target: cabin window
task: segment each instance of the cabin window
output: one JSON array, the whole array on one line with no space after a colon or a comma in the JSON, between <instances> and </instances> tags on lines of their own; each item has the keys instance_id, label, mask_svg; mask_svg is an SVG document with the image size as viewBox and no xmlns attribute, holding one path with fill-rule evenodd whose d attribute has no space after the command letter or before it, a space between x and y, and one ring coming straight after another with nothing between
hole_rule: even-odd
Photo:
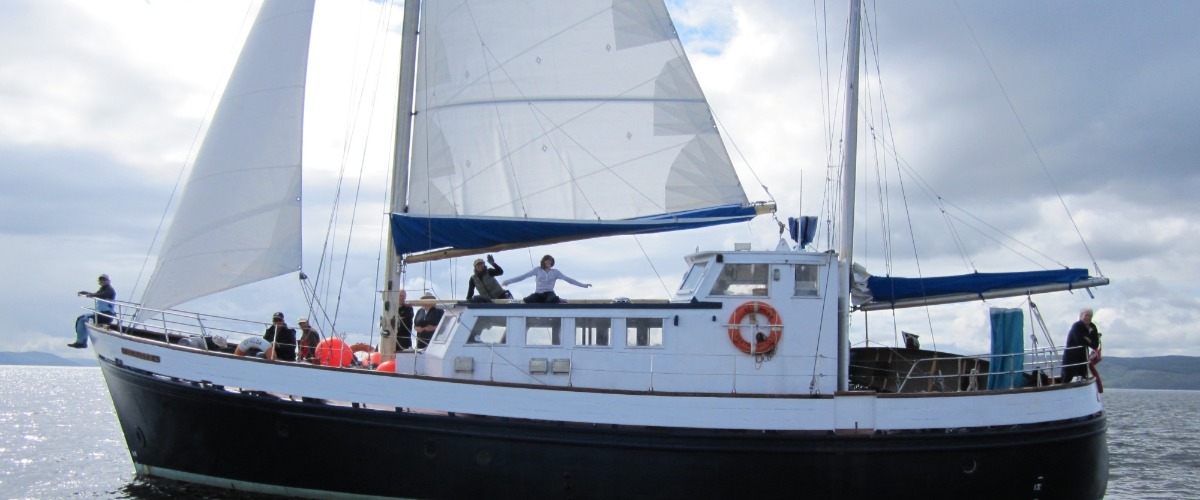
<instances>
[{"instance_id":1,"label":"cabin window","mask_svg":"<svg viewBox=\"0 0 1200 500\"><path fill-rule=\"evenodd\" d=\"M446 314L440 323L432 340L435 343L441 343L445 342L450 333L458 324L457 318Z\"/></svg>"},{"instance_id":2,"label":"cabin window","mask_svg":"<svg viewBox=\"0 0 1200 500\"><path fill-rule=\"evenodd\" d=\"M601 346L605 347L610 346L611 318L575 318L575 345L580 346Z\"/></svg>"},{"instance_id":3,"label":"cabin window","mask_svg":"<svg viewBox=\"0 0 1200 500\"><path fill-rule=\"evenodd\" d=\"M709 295L738 296L767 296L769 264L725 264Z\"/></svg>"},{"instance_id":4,"label":"cabin window","mask_svg":"<svg viewBox=\"0 0 1200 500\"><path fill-rule=\"evenodd\" d=\"M688 293L692 292L697 288L699 281L703 278L708 262L698 262L693 265L684 277L683 282L677 293Z\"/></svg>"},{"instance_id":5,"label":"cabin window","mask_svg":"<svg viewBox=\"0 0 1200 500\"><path fill-rule=\"evenodd\" d=\"M551 318L529 317L526 320L526 345L531 346L554 346L561 345L561 326L562 318Z\"/></svg>"},{"instance_id":6,"label":"cabin window","mask_svg":"<svg viewBox=\"0 0 1200 500\"><path fill-rule=\"evenodd\" d=\"M476 319L467 342L469 344L504 344L506 331L507 317L490 317L484 316Z\"/></svg>"},{"instance_id":7,"label":"cabin window","mask_svg":"<svg viewBox=\"0 0 1200 500\"><path fill-rule=\"evenodd\" d=\"M629 318L626 320L627 338L627 346L646 347L661 347L663 343L663 318Z\"/></svg>"},{"instance_id":8,"label":"cabin window","mask_svg":"<svg viewBox=\"0 0 1200 500\"><path fill-rule=\"evenodd\" d=\"M819 297L819 272L820 266L814 265L795 265L795 274L794 297Z\"/></svg>"}]
</instances>

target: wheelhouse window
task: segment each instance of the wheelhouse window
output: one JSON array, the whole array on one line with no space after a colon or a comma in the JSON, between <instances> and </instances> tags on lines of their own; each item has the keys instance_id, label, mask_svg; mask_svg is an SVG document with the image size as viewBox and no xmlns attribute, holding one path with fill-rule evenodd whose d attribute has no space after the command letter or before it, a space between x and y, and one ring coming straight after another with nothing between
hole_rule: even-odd
<instances>
[{"instance_id":1,"label":"wheelhouse window","mask_svg":"<svg viewBox=\"0 0 1200 500\"><path fill-rule=\"evenodd\" d=\"M505 344L507 317L492 317L484 316L476 319L467 342L469 344Z\"/></svg>"},{"instance_id":2,"label":"wheelhouse window","mask_svg":"<svg viewBox=\"0 0 1200 500\"><path fill-rule=\"evenodd\" d=\"M819 272L820 266L814 265L795 265L795 274L794 297L817 297L820 295L819 290Z\"/></svg>"},{"instance_id":3,"label":"wheelhouse window","mask_svg":"<svg viewBox=\"0 0 1200 500\"><path fill-rule=\"evenodd\" d=\"M725 264L710 293L712 295L735 296L767 296L768 280L769 264Z\"/></svg>"},{"instance_id":4,"label":"wheelhouse window","mask_svg":"<svg viewBox=\"0 0 1200 500\"><path fill-rule=\"evenodd\" d=\"M661 347L663 343L663 318L629 318L626 320L627 338L627 346L640 347Z\"/></svg>"},{"instance_id":5,"label":"wheelhouse window","mask_svg":"<svg viewBox=\"0 0 1200 500\"><path fill-rule=\"evenodd\" d=\"M682 284L677 293L684 294L694 292L703 276L708 265L708 261L696 263L692 266L684 277Z\"/></svg>"},{"instance_id":6,"label":"wheelhouse window","mask_svg":"<svg viewBox=\"0 0 1200 500\"><path fill-rule=\"evenodd\" d=\"M450 315L445 315L439 325L432 340L435 343L441 343L445 342L449 335L458 324L458 318Z\"/></svg>"},{"instance_id":7,"label":"wheelhouse window","mask_svg":"<svg viewBox=\"0 0 1200 500\"><path fill-rule=\"evenodd\" d=\"M606 347L610 345L611 318L575 318L575 345L580 346Z\"/></svg>"},{"instance_id":8,"label":"wheelhouse window","mask_svg":"<svg viewBox=\"0 0 1200 500\"><path fill-rule=\"evenodd\" d=\"M561 345L561 318L551 318L529 317L526 320L526 345L531 346L554 346Z\"/></svg>"}]
</instances>

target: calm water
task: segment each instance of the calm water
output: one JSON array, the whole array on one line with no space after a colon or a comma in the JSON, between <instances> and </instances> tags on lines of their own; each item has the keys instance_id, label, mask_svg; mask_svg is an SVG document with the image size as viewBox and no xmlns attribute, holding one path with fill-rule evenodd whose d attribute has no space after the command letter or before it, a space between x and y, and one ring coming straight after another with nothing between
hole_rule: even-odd
<instances>
[{"instance_id":1,"label":"calm water","mask_svg":"<svg viewBox=\"0 0 1200 500\"><path fill-rule=\"evenodd\" d=\"M81 368L0 366L0 494L0 498L37 499L92 498L152 499L167 498L234 498L230 492L167 481L137 480L99 368ZM1200 498L1200 417L1200 391L1156 391L1111 389L1103 395L1109 414L1110 479L1107 499ZM235 498L252 499L267 497L244 495Z\"/></svg>"}]
</instances>

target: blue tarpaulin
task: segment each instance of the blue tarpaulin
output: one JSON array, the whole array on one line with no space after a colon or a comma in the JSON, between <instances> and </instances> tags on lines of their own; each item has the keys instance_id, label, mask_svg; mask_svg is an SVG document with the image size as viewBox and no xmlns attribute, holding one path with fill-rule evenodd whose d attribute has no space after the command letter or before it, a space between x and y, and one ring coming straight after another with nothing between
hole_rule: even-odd
<instances>
[{"instance_id":1,"label":"blue tarpaulin","mask_svg":"<svg viewBox=\"0 0 1200 500\"><path fill-rule=\"evenodd\" d=\"M990 308L990 314L992 333L992 346L987 389L1002 389L1017 388L1023 386L1023 309Z\"/></svg>"},{"instance_id":2,"label":"blue tarpaulin","mask_svg":"<svg viewBox=\"0 0 1200 500\"><path fill-rule=\"evenodd\" d=\"M729 205L720 207L612 221L561 220L555 219L520 219L489 217L434 216L392 213L391 218L393 241L396 252L401 255L427 251L453 248L461 250L484 249L503 245L509 248L518 248L552 242L571 241L606 236L632 234L645 234L695 228L744 221L756 216L755 206Z\"/></svg>"}]
</instances>

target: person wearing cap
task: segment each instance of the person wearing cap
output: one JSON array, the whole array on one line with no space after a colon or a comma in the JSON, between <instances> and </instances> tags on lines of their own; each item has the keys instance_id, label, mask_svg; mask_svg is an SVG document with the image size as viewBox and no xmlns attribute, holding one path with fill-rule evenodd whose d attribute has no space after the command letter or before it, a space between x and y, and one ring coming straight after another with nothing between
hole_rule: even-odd
<instances>
[{"instance_id":1,"label":"person wearing cap","mask_svg":"<svg viewBox=\"0 0 1200 500\"><path fill-rule=\"evenodd\" d=\"M512 297L494 277L503 275L503 269L496 264L492 255L487 255L487 264L490 264L490 269L485 263L484 259L476 258L473 264L473 273L469 280L466 296L467 300L473 302L491 302L492 300ZM476 298L476 291L480 292Z\"/></svg>"},{"instance_id":2,"label":"person wearing cap","mask_svg":"<svg viewBox=\"0 0 1200 500\"><path fill-rule=\"evenodd\" d=\"M416 313L414 320L414 330L416 338L416 344L414 347L419 350L426 348L443 316L444 311L435 307L432 301L436 299L435 295L429 294L422 295L422 300L427 301Z\"/></svg>"},{"instance_id":3,"label":"person wearing cap","mask_svg":"<svg viewBox=\"0 0 1200 500\"><path fill-rule=\"evenodd\" d=\"M317 364L316 354L316 348L320 340L320 334L315 328L311 327L306 317L300 317L297 321L300 332L300 338L298 344L299 351L298 358L301 361Z\"/></svg>"},{"instance_id":4,"label":"person wearing cap","mask_svg":"<svg viewBox=\"0 0 1200 500\"><path fill-rule=\"evenodd\" d=\"M287 326L282 312L275 312L272 319L272 324L268 326L262 338L268 342L273 343L274 358L283 361L296 361L296 334L295 330Z\"/></svg>"},{"instance_id":5,"label":"person wearing cap","mask_svg":"<svg viewBox=\"0 0 1200 500\"><path fill-rule=\"evenodd\" d=\"M116 293L110 282L108 275L102 274L98 277L99 289L95 292L79 291L77 295L95 299L95 314L85 314L78 317L76 321L76 329L77 337L75 342L67 345L73 348L87 348L87 338L86 323L93 320L97 324L104 325L111 324L115 315L115 310L112 301L116 300Z\"/></svg>"},{"instance_id":6,"label":"person wearing cap","mask_svg":"<svg viewBox=\"0 0 1200 500\"><path fill-rule=\"evenodd\" d=\"M551 255L545 255L541 260L539 266L526 273L503 282L504 286L523 280L532 276L535 277L535 292L522 300L526 303L558 303L562 300L555 294L554 287L557 280L561 279L576 286L583 288L591 288L591 284L582 283L567 276L558 270L553 268L555 261Z\"/></svg>"}]
</instances>

